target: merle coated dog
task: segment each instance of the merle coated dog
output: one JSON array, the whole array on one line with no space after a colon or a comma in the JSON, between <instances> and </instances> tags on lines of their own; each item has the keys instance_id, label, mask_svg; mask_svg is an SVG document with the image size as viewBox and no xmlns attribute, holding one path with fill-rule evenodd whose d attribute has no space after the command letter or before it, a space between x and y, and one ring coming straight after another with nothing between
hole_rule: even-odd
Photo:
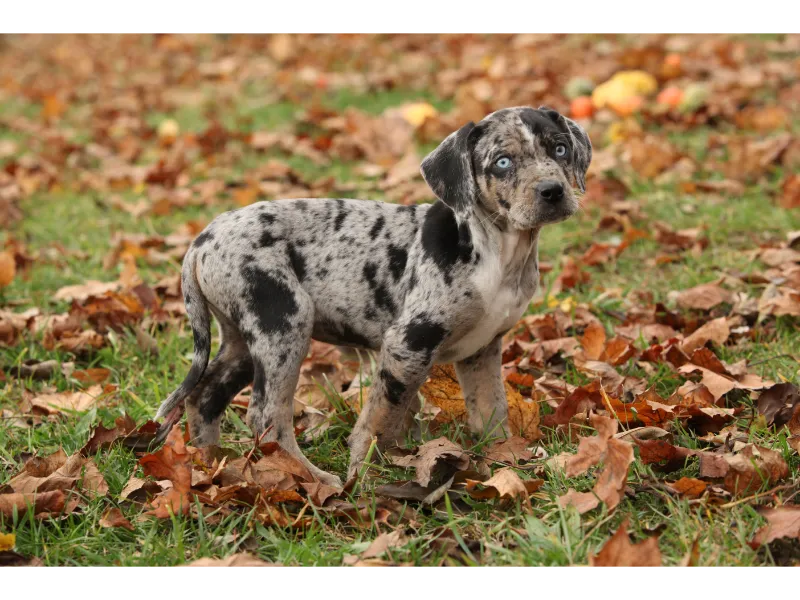
<instances>
[{"instance_id":1,"label":"merle coated dog","mask_svg":"<svg viewBox=\"0 0 800 600\"><path fill-rule=\"evenodd\" d=\"M432 204L401 206L379 202L337 199L299 199L261 202L220 215L195 239L185 258L182 271L182 290L194 337L194 359L186 379L160 407L157 417L166 417L162 432L173 426L186 406L191 436L198 447L218 443L221 419L232 398L252 380L254 386L246 420L256 435L277 442L303 462L321 482L341 486L339 478L315 467L302 455L293 431L293 395L311 339L380 351L379 365L367 401L350 437L350 477L358 471L374 436L380 448L402 440L418 408L418 390L434 363L453 363L464 394L471 431L506 433L507 405L501 373L501 337L521 318L539 282L537 243L542 226L569 218L580 206L574 188L583 191L593 148L581 126L551 109L520 107L500 110L449 135L421 164L421 173L439 200ZM209 365L212 314L219 323L222 347Z\"/></svg>"}]
</instances>

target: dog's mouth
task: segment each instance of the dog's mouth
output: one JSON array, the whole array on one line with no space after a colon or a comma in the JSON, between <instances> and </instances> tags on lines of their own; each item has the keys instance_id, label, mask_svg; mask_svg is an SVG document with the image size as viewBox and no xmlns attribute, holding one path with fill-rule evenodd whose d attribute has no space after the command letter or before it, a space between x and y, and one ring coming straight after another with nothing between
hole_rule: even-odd
<instances>
[{"instance_id":1,"label":"dog's mouth","mask_svg":"<svg viewBox=\"0 0 800 600\"><path fill-rule=\"evenodd\" d=\"M516 230L533 230L545 225L553 224L564 221L576 213L579 207L577 199L571 194L558 203L548 203L535 200L525 205L512 207L508 214L509 221Z\"/></svg>"}]
</instances>

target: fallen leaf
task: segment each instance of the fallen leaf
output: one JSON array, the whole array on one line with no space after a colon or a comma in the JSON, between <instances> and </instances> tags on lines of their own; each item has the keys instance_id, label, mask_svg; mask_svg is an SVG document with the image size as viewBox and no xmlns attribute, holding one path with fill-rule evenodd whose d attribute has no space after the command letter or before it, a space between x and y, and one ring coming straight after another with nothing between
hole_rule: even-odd
<instances>
[{"instance_id":1,"label":"fallen leaf","mask_svg":"<svg viewBox=\"0 0 800 600\"><path fill-rule=\"evenodd\" d=\"M524 480L512 469L507 467L496 471L492 477L484 482L468 481L467 490L473 498L482 499L500 498L505 499L521 499L527 501L530 495L541 487L544 482L540 479Z\"/></svg>"},{"instance_id":2,"label":"fallen leaf","mask_svg":"<svg viewBox=\"0 0 800 600\"><path fill-rule=\"evenodd\" d=\"M15 545L16 540L16 536L12 533L8 534L0 534L0 552L4 552L13 549Z\"/></svg>"},{"instance_id":3,"label":"fallen leaf","mask_svg":"<svg viewBox=\"0 0 800 600\"><path fill-rule=\"evenodd\" d=\"M673 483L667 483L668 487L681 497L692 498L698 498L702 496L708 486L708 484L700 479L684 477Z\"/></svg>"},{"instance_id":4,"label":"fallen leaf","mask_svg":"<svg viewBox=\"0 0 800 600\"><path fill-rule=\"evenodd\" d=\"M155 497L151 502L152 509L146 513L160 518L170 518L170 513L177 514L181 513L188 514L191 504L191 498L190 494L192 473L191 457L184 443L180 424L176 424L170 431L162 448L155 453L143 456L138 462L143 468L145 475L149 475L159 479L166 479L172 482L172 487Z\"/></svg>"},{"instance_id":5,"label":"fallen leaf","mask_svg":"<svg viewBox=\"0 0 800 600\"><path fill-rule=\"evenodd\" d=\"M12 551L0 551L0 567L24 567L28 566L35 567L44 566L44 563L38 557L27 557Z\"/></svg>"},{"instance_id":6,"label":"fallen leaf","mask_svg":"<svg viewBox=\"0 0 800 600\"><path fill-rule=\"evenodd\" d=\"M12 518L14 510L21 514L25 513L31 506L35 515L56 515L62 512L65 507L65 496L62 490L55 490L38 493L6 493L0 494L0 513L8 518Z\"/></svg>"},{"instance_id":7,"label":"fallen leaf","mask_svg":"<svg viewBox=\"0 0 800 600\"><path fill-rule=\"evenodd\" d=\"M701 310L708 310L724 302L730 302L732 297L732 293L716 284L703 284L692 288L681 291L677 294L676 298L677 304L683 308Z\"/></svg>"},{"instance_id":8,"label":"fallen leaf","mask_svg":"<svg viewBox=\"0 0 800 600\"><path fill-rule=\"evenodd\" d=\"M105 398L117 388L106 388L100 385L95 385L84 391L51 393L37 396L29 400L32 406L42 409L48 414L76 412L83 412L93 407L100 401Z\"/></svg>"},{"instance_id":9,"label":"fallen leaf","mask_svg":"<svg viewBox=\"0 0 800 600\"><path fill-rule=\"evenodd\" d=\"M224 559L204 558L196 560L183 566L196 567L262 567L281 566L281 563L270 563L262 560L249 553L234 554Z\"/></svg>"},{"instance_id":10,"label":"fallen leaf","mask_svg":"<svg viewBox=\"0 0 800 600\"><path fill-rule=\"evenodd\" d=\"M764 486L769 486L789 476L789 467L779 452L750 444L738 453L732 456L724 456L729 468L724 480L724 488L735 495L743 496L754 493Z\"/></svg>"},{"instance_id":11,"label":"fallen leaf","mask_svg":"<svg viewBox=\"0 0 800 600\"><path fill-rule=\"evenodd\" d=\"M634 459L633 444L613 437L617 433L618 422L614 419L593 414L590 418L591 425L597 430L598 436L580 438L577 455L568 458L566 462L566 476L573 477L586 472L589 468L602 462L604 466L598 475L592 494L581 494L572 490L558 499L562 507L571 504L578 506L580 513L592 509L590 497L595 498L594 505L598 500L605 503L609 510L613 510L621 501L627 478L628 468Z\"/></svg>"},{"instance_id":12,"label":"fallen leaf","mask_svg":"<svg viewBox=\"0 0 800 600\"><path fill-rule=\"evenodd\" d=\"M626 517L614 534L597 554L589 556L589 566L625 566L629 567L640 566L662 566L662 557L658 545L658 539L655 535L637 543L632 543L627 532L629 517Z\"/></svg>"},{"instance_id":13,"label":"fallen leaf","mask_svg":"<svg viewBox=\"0 0 800 600\"><path fill-rule=\"evenodd\" d=\"M434 476L442 476L445 471L449 472L454 471L465 470L469 467L470 459L460 446L444 437L440 437L425 443L417 448L413 454L407 456L393 457L392 462L396 465L406 467L413 467L415 471L414 481L424 487L428 486Z\"/></svg>"},{"instance_id":14,"label":"fallen leaf","mask_svg":"<svg viewBox=\"0 0 800 600\"><path fill-rule=\"evenodd\" d=\"M398 529L390 533L381 533L367 548L361 555L362 559L376 558L381 556L387 552L390 548L398 548L407 544L409 540L402 530Z\"/></svg>"},{"instance_id":15,"label":"fallen leaf","mask_svg":"<svg viewBox=\"0 0 800 600\"><path fill-rule=\"evenodd\" d=\"M527 461L534 457L534 453L528 449L529 442L524 438L516 436L507 439L496 441L490 445L483 451L483 455L488 459L502 462L507 464L514 465L521 461Z\"/></svg>"},{"instance_id":16,"label":"fallen leaf","mask_svg":"<svg viewBox=\"0 0 800 600\"><path fill-rule=\"evenodd\" d=\"M779 428L790 421L795 410L795 407L800 406L800 392L795 384L787 383L779 383L767 389L760 394L757 404L758 412L766 418L768 424L773 424Z\"/></svg>"},{"instance_id":17,"label":"fallen leaf","mask_svg":"<svg viewBox=\"0 0 800 600\"><path fill-rule=\"evenodd\" d=\"M108 491L108 486L93 460L77 454L67 457L61 448L56 453L44 458L33 458L26 463L21 473L10 479L7 484L14 492L29 494L53 491L67 491L73 489L80 480L81 488L89 497L106 495Z\"/></svg>"},{"instance_id":18,"label":"fallen leaf","mask_svg":"<svg viewBox=\"0 0 800 600\"><path fill-rule=\"evenodd\" d=\"M756 533L750 545L754 548L780 538L796 538L800 539L800 505L786 505L773 508L763 508L759 510L760 514L767 519L767 524L761 527Z\"/></svg>"},{"instance_id":19,"label":"fallen leaf","mask_svg":"<svg viewBox=\"0 0 800 600\"><path fill-rule=\"evenodd\" d=\"M111 508L104 513L99 522L100 527L109 528L121 527L134 532L134 527L124 516L119 508Z\"/></svg>"},{"instance_id":20,"label":"fallen leaf","mask_svg":"<svg viewBox=\"0 0 800 600\"><path fill-rule=\"evenodd\" d=\"M699 328L685 339L680 346L683 351L687 354L691 354L697 349L704 346L709 342L713 342L717 346L722 346L728 339L730 335L730 330L725 316L708 322Z\"/></svg>"}]
</instances>

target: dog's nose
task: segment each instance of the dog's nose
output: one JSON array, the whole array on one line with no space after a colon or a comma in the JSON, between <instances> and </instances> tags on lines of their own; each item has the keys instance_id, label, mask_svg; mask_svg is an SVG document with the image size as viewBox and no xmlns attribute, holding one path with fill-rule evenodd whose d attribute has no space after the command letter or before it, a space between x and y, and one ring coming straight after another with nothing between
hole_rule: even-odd
<instances>
[{"instance_id":1,"label":"dog's nose","mask_svg":"<svg viewBox=\"0 0 800 600\"><path fill-rule=\"evenodd\" d=\"M562 184L556 181L545 181L538 184L536 188L537 196L546 202L551 203L558 203L564 198L564 189Z\"/></svg>"}]
</instances>

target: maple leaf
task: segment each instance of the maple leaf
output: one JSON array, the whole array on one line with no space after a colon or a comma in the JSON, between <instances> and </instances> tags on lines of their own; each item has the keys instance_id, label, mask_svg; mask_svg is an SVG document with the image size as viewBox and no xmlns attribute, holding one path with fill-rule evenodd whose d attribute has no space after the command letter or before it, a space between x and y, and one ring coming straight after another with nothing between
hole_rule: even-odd
<instances>
[{"instance_id":1,"label":"maple leaf","mask_svg":"<svg viewBox=\"0 0 800 600\"><path fill-rule=\"evenodd\" d=\"M191 456L185 445L180 425L176 423L170 431L162 448L155 453L143 456L139 461L143 468L145 475L150 475L160 480L167 479L172 482L172 487L154 498L151 502L152 509L146 513L161 518L170 518L170 511L174 514L188 514L191 504L191 497L190 493L192 476Z\"/></svg>"},{"instance_id":2,"label":"maple leaf","mask_svg":"<svg viewBox=\"0 0 800 600\"><path fill-rule=\"evenodd\" d=\"M604 466L598 475L592 493L581 493L570 490L558 499L562 507L572 503L582 513L596 507L602 500L611 511L618 505L622 497L627 478L628 469L634 458L632 443L615 438L618 422L614 419L593 414L589 419L599 435L591 437L581 437L577 454L568 458L565 467L567 477L573 477L586 472L589 468L602 462Z\"/></svg>"},{"instance_id":3,"label":"maple leaf","mask_svg":"<svg viewBox=\"0 0 800 600\"><path fill-rule=\"evenodd\" d=\"M780 538L795 538L800 539L800 506L796 505L786 505L773 508L763 508L759 510L760 514L767 519L767 524L761 527L756 533L751 543L754 548Z\"/></svg>"}]
</instances>

